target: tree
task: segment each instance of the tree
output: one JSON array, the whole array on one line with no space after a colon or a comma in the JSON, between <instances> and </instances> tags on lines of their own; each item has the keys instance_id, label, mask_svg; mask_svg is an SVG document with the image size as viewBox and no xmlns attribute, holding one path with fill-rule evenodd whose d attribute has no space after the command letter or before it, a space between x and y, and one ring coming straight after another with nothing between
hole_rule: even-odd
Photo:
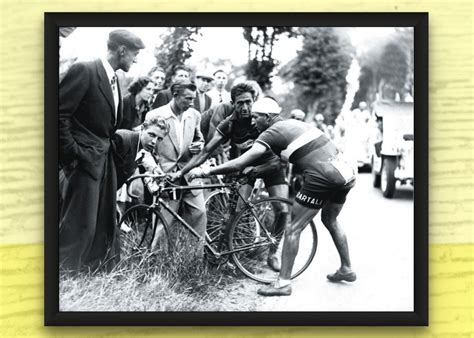
<instances>
[{"instance_id":1,"label":"tree","mask_svg":"<svg viewBox=\"0 0 474 338\"><path fill-rule=\"evenodd\" d=\"M361 73L359 77L359 89L355 96L352 108L356 108L360 101L373 102L376 98L376 94L384 95L384 97L394 99L398 93L401 99L407 95L413 95L413 73L414 68L413 57L414 53L413 36L413 28L397 28L391 36L385 37L382 41L375 39L370 40L367 47L364 52L357 56L358 61L361 66Z\"/></svg>"},{"instance_id":2,"label":"tree","mask_svg":"<svg viewBox=\"0 0 474 338\"><path fill-rule=\"evenodd\" d=\"M168 29L166 33L162 34L159 38L163 41L161 45L156 47L154 53L158 65L165 70L166 76L165 85L168 86L175 67L178 66L184 66L187 59L191 57L193 52L192 43L196 42L196 38L201 35L200 30L201 27L173 27Z\"/></svg>"},{"instance_id":3,"label":"tree","mask_svg":"<svg viewBox=\"0 0 474 338\"><path fill-rule=\"evenodd\" d=\"M281 74L284 78L291 80L296 84L294 89L298 93L298 102L300 107L307 112L307 120L311 120L316 113L322 113L326 119L326 123L332 124L339 113L344 102L346 91L346 78L353 56L354 50L347 35L331 27L312 27L310 28L301 28L300 32L303 37L303 45L296 58L282 69Z\"/></svg>"},{"instance_id":4,"label":"tree","mask_svg":"<svg viewBox=\"0 0 474 338\"><path fill-rule=\"evenodd\" d=\"M271 74L279 62L272 57L274 44L282 35L286 35L289 37L297 36L297 31L292 27L275 27L259 26L257 27L243 27L243 35L248 44L248 62L245 70L248 78L257 81L264 91L269 89L271 86Z\"/></svg>"}]
</instances>

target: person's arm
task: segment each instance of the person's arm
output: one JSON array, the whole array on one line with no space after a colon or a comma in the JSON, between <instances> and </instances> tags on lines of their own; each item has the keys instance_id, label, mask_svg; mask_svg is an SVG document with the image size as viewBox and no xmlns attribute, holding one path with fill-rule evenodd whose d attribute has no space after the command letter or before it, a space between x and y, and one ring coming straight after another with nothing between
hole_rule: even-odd
<instances>
[{"instance_id":1,"label":"person's arm","mask_svg":"<svg viewBox=\"0 0 474 338\"><path fill-rule=\"evenodd\" d=\"M89 73L85 65L81 63L77 63L72 66L71 67L60 84L59 89L59 142L60 160L62 164L66 164L72 161L83 157L83 152L81 148L77 143L72 135L72 120L74 115L86 94L89 87Z\"/></svg>"},{"instance_id":2,"label":"person's arm","mask_svg":"<svg viewBox=\"0 0 474 338\"><path fill-rule=\"evenodd\" d=\"M210 155L219 145L223 143L225 139L223 135L216 131L212 139L197 156L193 156L189 162L181 169L181 175L185 174L195 167L200 165L205 162Z\"/></svg>"},{"instance_id":3,"label":"person's arm","mask_svg":"<svg viewBox=\"0 0 474 338\"><path fill-rule=\"evenodd\" d=\"M211 168L207 171L197 168L192 171L189 175L189 179L191 180L195 178L204 177L211 175L223 174L233 172L240 171L253 162L258 159L264 154L267 149L265 146L259 143L254 143L251 149L246 152L241 156L216 167Z\"/></svg>"}]
</instances>

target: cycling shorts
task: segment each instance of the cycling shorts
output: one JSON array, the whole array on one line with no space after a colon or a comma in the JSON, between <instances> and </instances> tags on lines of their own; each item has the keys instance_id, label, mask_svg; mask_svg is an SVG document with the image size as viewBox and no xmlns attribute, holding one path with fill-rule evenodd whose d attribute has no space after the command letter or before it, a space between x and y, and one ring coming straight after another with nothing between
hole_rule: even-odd
<instances>
[{"instance_id":1,"label":"cycling shorts","mask_svg":"<svg viewBox=\"0 0 474 338\"><path fill-rule=\"evenodd\" d=\"M355 173L352 175L344 178L337 169L329 163L321 163L320 169L314 170L305 170L303 174L303 182L301 190L297 194L295 198L296 202L306 207L313 209L320 209L328 202L342 204L346 201L346 197L349 192L356 184Z\"/></svg>"}]
</instances>

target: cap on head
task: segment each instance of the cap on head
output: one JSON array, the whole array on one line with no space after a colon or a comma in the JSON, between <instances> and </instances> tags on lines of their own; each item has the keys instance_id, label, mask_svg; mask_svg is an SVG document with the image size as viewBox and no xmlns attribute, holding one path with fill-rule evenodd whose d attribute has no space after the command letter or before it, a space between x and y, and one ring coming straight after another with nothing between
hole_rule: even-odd
<instances>
[{"instance_id":1,"label":"cap on head","mask_svg":"<svg viewBox=\"0 0 474 338\"><path fill-rule=\"evenodd\" d=\"M314 120L320 122L324 122L325 119L323 114L319 113L314 117Z\"/></svg>"},{"instance_id":2,"label":"cap on head","mask_svg":"<svg viewBox=\"0 0 474 338\"><path fill-rule=\"evenodd\" d=\"M293 109L290 114L291 118L298 119L304 120L302 119L304 119L306 115L305 112L300 109Z\"/></svg>"},{"instance_id":3,"label":"cap on head","mask_svg":"<svg viewBox=\"0 0 474 338\"><path fill-rule=\"evenodd\" d=\"M201 70L197 72L196 73L196 78L201 78L208 79L212 81L214 80L214 76L213 75L210 71L206 70Z\"/></svg>"},{"instance_id":4,"label":"cap on head","mask_svg":"<svg viewBox=\"0 0 474 338\"><path fill-rule=\"evenodd\" d=\"M258 113L273 114L280 114L280 113L282 109L275 100L274 100L270 98L263 98L258 100L253 104L252 108L252 112Z\"/></svg>"},{"instance_id":5,"label":"cap on head","mask_svg":"<svg viewBox=\"0 0 474 338\"><path fill-rule=\"evenodd\" d=\"M119 46L120 45L124 45L130 48L136 49L137 50L145 48L145 46L143 42L138 36L131 32L127 30L121 29L109 32L109 41Z\"/></svg>"}]
</instances>

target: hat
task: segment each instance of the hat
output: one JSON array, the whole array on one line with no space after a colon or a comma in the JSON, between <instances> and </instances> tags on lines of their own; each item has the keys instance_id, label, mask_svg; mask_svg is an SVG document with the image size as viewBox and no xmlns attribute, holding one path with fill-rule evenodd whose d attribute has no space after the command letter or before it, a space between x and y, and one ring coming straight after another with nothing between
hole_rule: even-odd
<instances>
[{"instance_id":1,"label":"hat","mask_svg":"<svg viewBox=\"0 0 474 338\"><path fill-rule=\"evenodd\" d=\"M209 71L205 70L201 70L201 71L196 72L196 78L201 78L210 79L212 82L214 79L214 78L213 74Z\"/></svg>"},{"instance_id":2,"label":"hat","mask_svg":"<svg viewBox=\"0 0 474 338\"><path fill-rule=\"evenodd\" d=\"M266 97L258 100L253 104L252 108L252 112L258 113L275 114L280 114L281 110L281 108L275 100Z\"/></svg>"},{"instance_id":3,"label":"hat","mask_svg":"<svg viewBox=\"0 0 474 338\"><path fill-rule=\"evenodd\" d=\"M293 118L297 118L304 119L306 115L305 112L300 109L293 109L290 114L291 117Z\"/></svg>"},{"instance_id":4,"label":"hat","mask_svg":"<svg viewBox=\"0 0 474 338\"><path fill-rule=\"evenodd\" d=\"M121 29L109 32L109 41L117 45L124 45L131 48L138 49L136 50L145 48L145 46L143 42L138 36L131 32L127 30Z\"/></svg>"}]
</instances>

